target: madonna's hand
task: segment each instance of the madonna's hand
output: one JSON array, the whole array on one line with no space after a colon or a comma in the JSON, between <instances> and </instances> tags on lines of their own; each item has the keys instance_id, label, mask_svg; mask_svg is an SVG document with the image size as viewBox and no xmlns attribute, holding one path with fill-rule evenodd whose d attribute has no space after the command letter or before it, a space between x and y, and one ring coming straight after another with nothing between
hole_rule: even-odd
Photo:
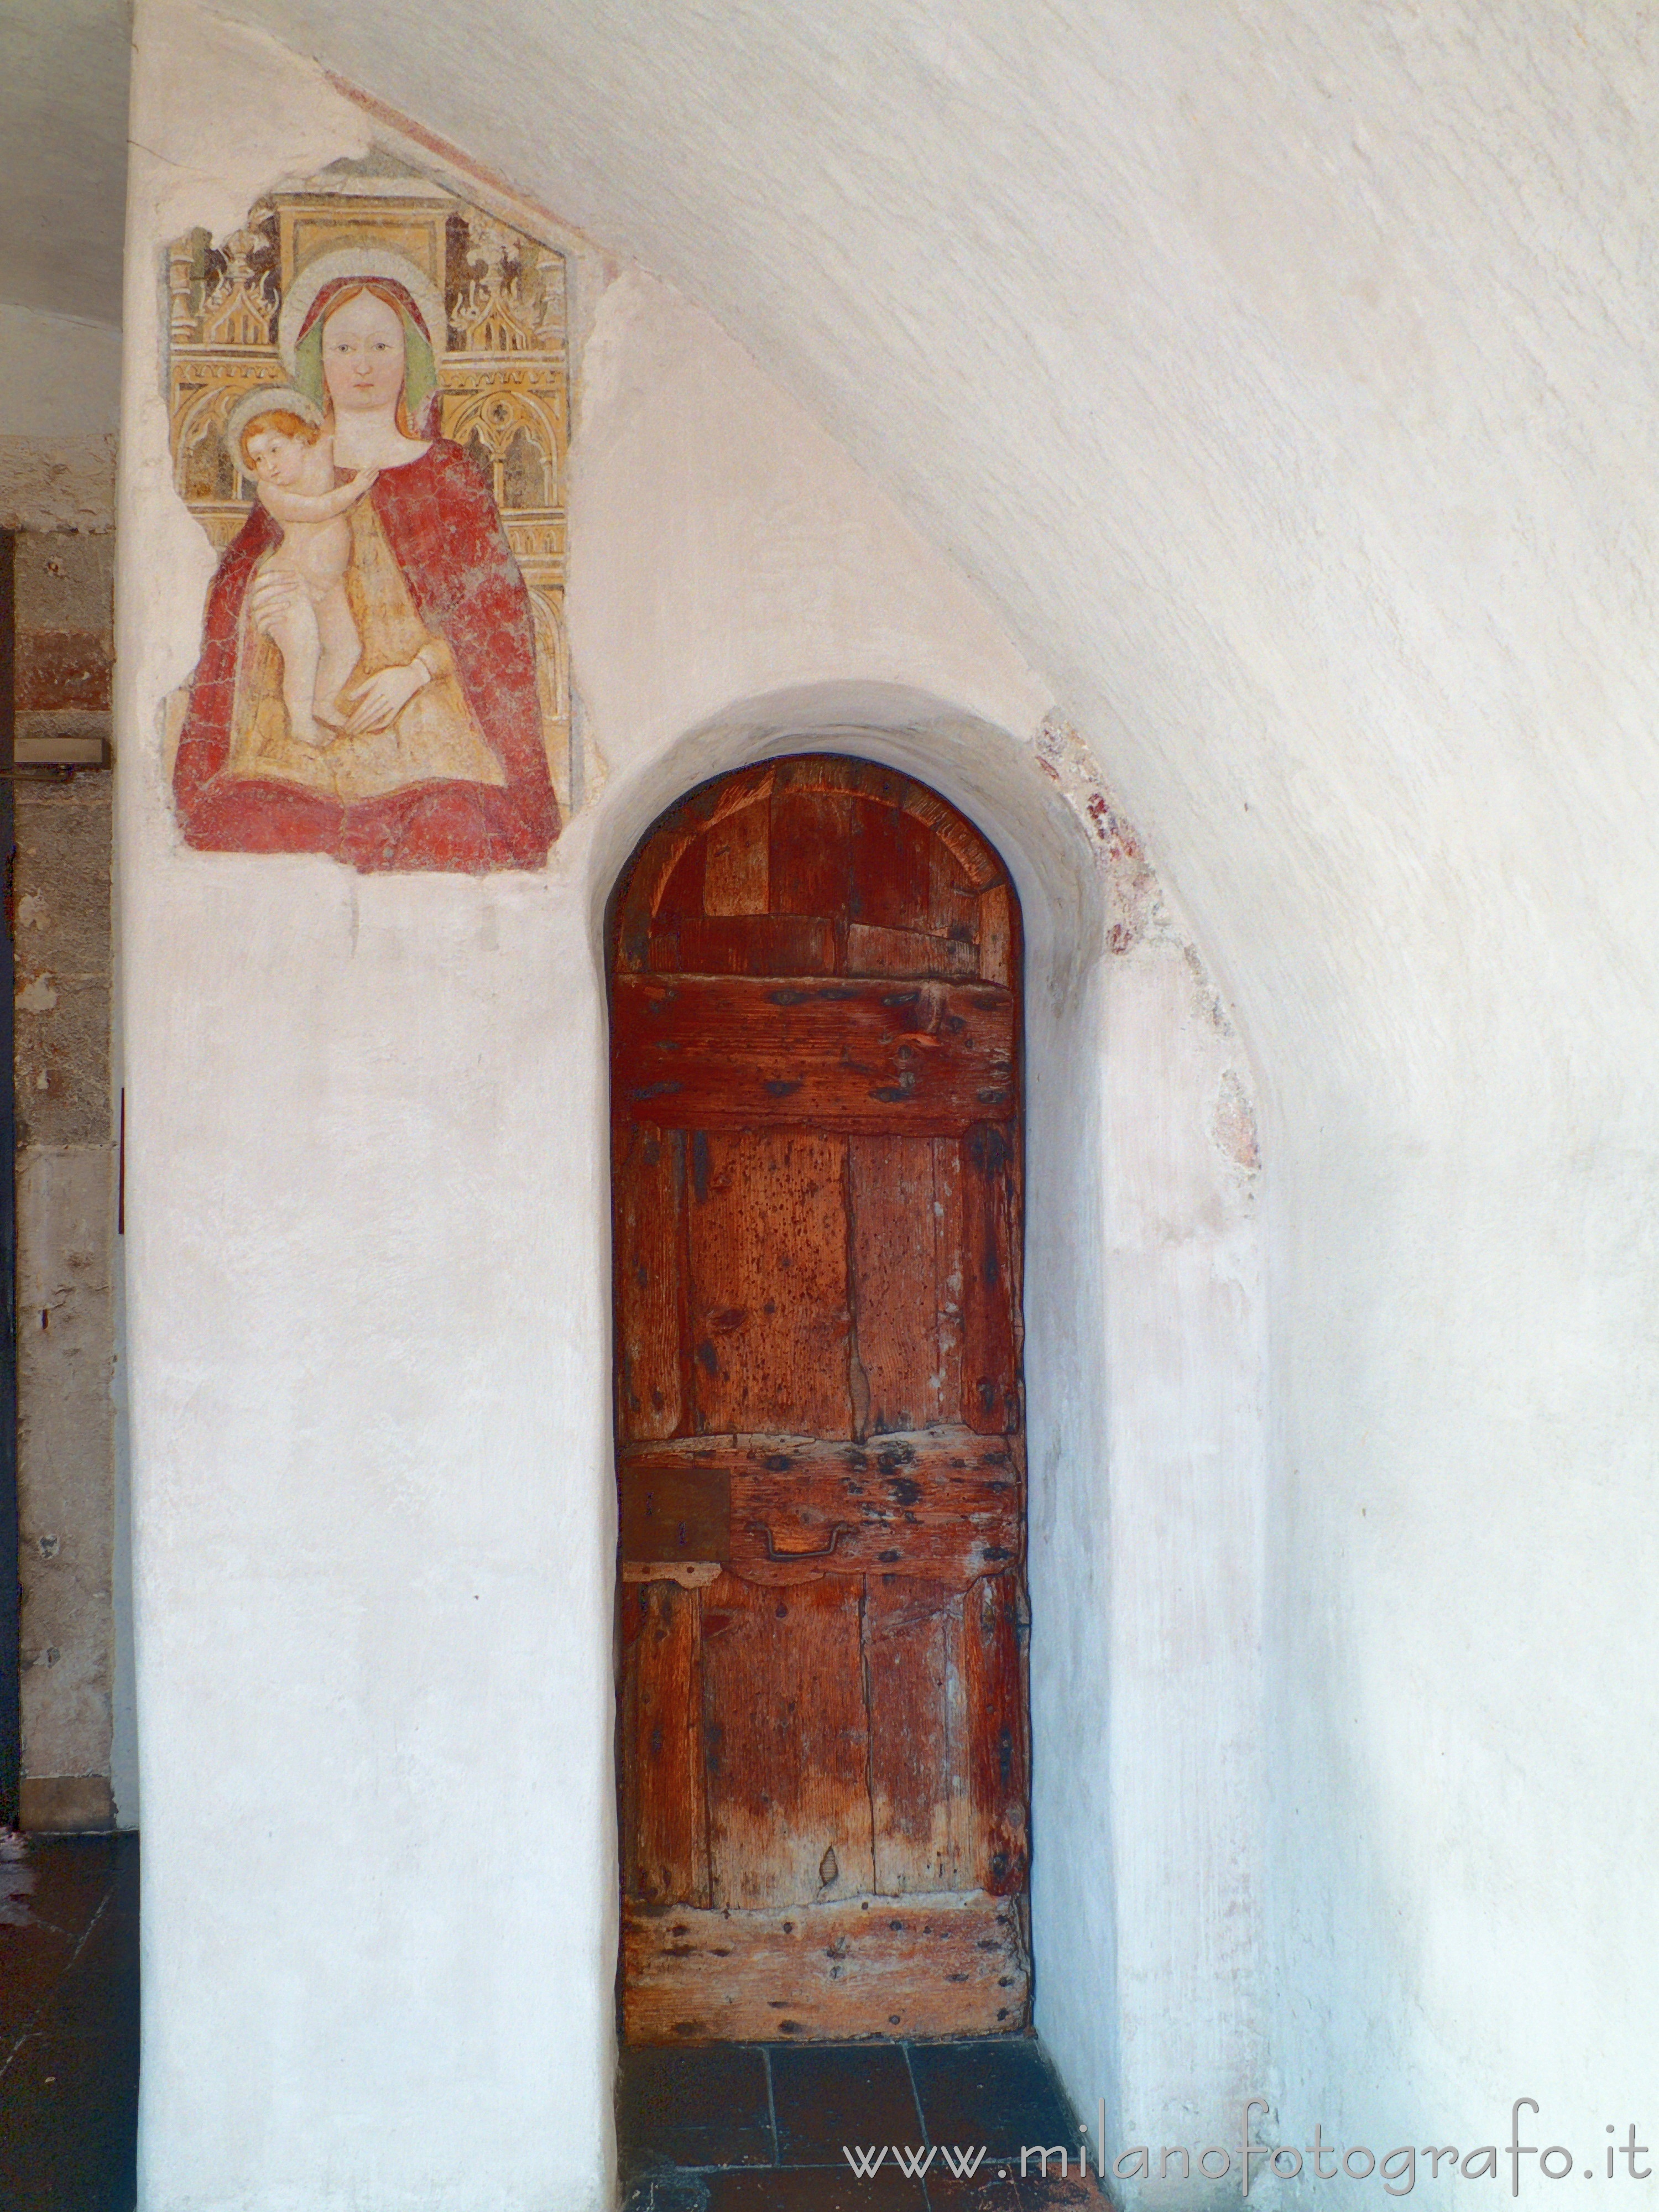
<instances>
[{"instance_id":1,"label":"madonna's hand","mask_svg":"<svg viewBox=\"0 0 1659 2212\"><path fill-rule=\"evenodd\" d=\"M431 679L426 667L418 659L406 665L384 669L356 686L356 702L340 726L343 735L352 736L371 733L390 726L404 705Z\"/></svg>"},{"instance_id":2,"label":"madonna's hand","mask_svg":"<svg viewBox=\"0 0 1659 2212\"><path fill-rule=\"evenodd\" d=\"M263 635L270 636L285 612L301 599L304 588L296 574L276 568L262 574L253 583L249 599L249 613L253 624Z\"/></svg>"}]
</instances>

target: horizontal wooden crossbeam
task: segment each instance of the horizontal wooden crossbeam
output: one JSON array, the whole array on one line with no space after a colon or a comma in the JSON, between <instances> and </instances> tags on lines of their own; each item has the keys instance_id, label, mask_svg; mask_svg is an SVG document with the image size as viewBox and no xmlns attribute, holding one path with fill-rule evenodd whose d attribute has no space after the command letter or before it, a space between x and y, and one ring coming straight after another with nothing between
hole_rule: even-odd
<instances>
[{"instance_id":1,"label":"horizontal wooden crossbeam","mask_svg":"<svg viewBox=\"0 0 1659 2212\"><path fill-rule=\"evenodd\" d=\"M1014 1000L1000 985L825 979L823 982L739 976L620 975L613 978L613 1111L621 1118L682 1128L746 1128L801 1125L828 1131L945 1135L1012 1119L1018 1105Z\"/></svg>"},{"instance_id":2,"label":"horizontal wooden crossbeam","mask_svg":"<svg viewBox=\"0 0 1659 2212\"><path fill-rule=\"evenodd\" d=\"M957 1586L1010 1566L1021 1556L1023 1481L1017 1440L954 1426L852 1442L769 1437L688 1439L624 1447L620 1465L622 1553L627 1565L716 1560L748 1580L780 1582L885 1571Z\"/></svg>"}]
</instances>

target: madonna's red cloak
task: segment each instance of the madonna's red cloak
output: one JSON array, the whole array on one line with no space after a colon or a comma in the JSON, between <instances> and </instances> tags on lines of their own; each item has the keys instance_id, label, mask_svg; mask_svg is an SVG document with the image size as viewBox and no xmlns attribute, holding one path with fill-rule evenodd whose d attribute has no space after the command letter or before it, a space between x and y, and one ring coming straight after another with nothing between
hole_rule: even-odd
<instances>
[{"instance_id":1,"label":"madonna's red cloak","mask_svg":"<svg viewBox=\"0 0 1659 2212\"><path fill-rule=\"evenodd\" d=\"M458 678L484 738L507 776L504 787L459 781L430 781L348 805L276 780L231 776L227 773L243 605L258 562L280 539L280 527L258 504L222 557L210 589L201 652L173 770L175 798L186 842L205 850L327 853L364 871L430 870L471 872L538 865L560 830L559 811L547 767L537 687L534 636L529 599L492 498L460 446L440 438L420 459L381 471L368 495L422 623L450 647Z\"/></svg>"}]
</instances>

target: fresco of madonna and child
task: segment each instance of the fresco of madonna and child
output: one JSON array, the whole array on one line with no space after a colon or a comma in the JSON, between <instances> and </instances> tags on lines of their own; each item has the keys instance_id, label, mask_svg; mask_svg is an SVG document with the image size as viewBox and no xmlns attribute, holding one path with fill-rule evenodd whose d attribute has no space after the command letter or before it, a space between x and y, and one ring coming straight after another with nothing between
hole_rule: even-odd
<instances>
[{"instance_id":1,"label":"fresco of madonna and child","mask_svg":"<svg viewBox=\"0 0 1659 2212\"><path fill-rule=\"evenodd\" d=\"M252 480L257 501L222 554L208 595L202 653L191 686L173 770L178 815L188 844L219 851L326 853L362 870L483 871L538 866L558 833L562 817L550 769L532 602L477 453L436 434L447 321L443 298L415 263L381 246L346 246L313 258L287 288L277 323L277 348L291 381L246 391L222 422L229 477Z\"/></svg>"}]
</instances>

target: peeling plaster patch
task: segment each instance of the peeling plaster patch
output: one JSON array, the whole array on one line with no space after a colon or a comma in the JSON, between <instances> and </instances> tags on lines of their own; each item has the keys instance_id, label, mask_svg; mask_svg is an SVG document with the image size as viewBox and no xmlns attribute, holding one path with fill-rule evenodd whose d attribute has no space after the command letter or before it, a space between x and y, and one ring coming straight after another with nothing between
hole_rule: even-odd
<instances>
[{"instance_id":1,"label":"peeling plaster patch","mask_svg":"<svg viewBox=\"0 0 1659 2212\"><path fill-rule=\"evenodd\" d=\"M1220 1152L1234 1164L1252 1175L1260 1170L1261 1162L1255 1115L1243 1080L1237 1071L1230 1067L1224 1072L1211 1126L1212 1137Z\"/></svg>"},{"instance_id":2,"label":"peeling plaster patch","mask_svg":"<svg viewBox=\"0 0 1659 2212\"><path fill-rule=\"evenodd\" d=\"M58 995L49 975L42 975L31 979L17 992L15 1003L19 1011L43 1014L55 1008L58 1002Z\"/></svg>"},{"instance_id":3,"label":"peeling plaster patch","mask_svg":"<svg viewBox=\"0 0 1659 2212\"><path fill-rule=\"evenodd\" d=\"M1113 798L1085 740L1064 717L1051 712L1038 727L1035 739L1037 765L1058 787L1085 828L1105 882L1109 910L1108 941L1114 954L1127 954L1162 915L1158 883L1138 836Z\"/></svg>"},{"instance_id":4,"label":"peeling plaster patch","mask_svg":"<svg viewBox=\"0 0 1659 2212\"><path fill-rule=\"evenodd\" d=\"M1161 944L1177 947L1192 981L1194 1018L1229 1045L1237 1044L1237 1032L1223 999L1195 944L1166 897L1139 836L1107 784L1085 740L1061 714L1052 711L1036 728L1034 748L1038 768L1055 784L1085 829L1103 886L1107 906L1107 943L1111 954L1121 958L1140 947ZM1249 1177L1259 1174L1261 1163L1252 1088L1248 1074L1232 1065L1221 1070L1218 1095L1208 1126L1210 1139L1231 1165Z\"/></svg>"}]
</instances>

